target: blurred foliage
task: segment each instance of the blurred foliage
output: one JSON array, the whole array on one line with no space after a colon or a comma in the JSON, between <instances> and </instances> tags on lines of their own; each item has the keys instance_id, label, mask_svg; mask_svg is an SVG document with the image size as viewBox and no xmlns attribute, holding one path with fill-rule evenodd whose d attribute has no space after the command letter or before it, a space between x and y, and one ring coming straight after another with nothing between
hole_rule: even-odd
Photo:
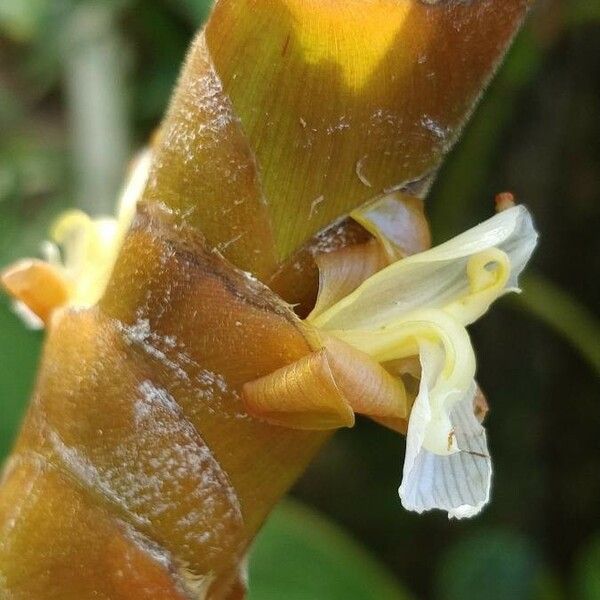
<instances>
[{"instance_id":1,"label":"blurred foliage","mask_svg":"<svg viewBox=\"0 0 600 600\"><path fill-rule=\"evenodd\" d=\"M33 386L36 367L40 348L41 334L24 328L22 322L10 309L7 300L3 297L0 302L0 362L2 374L0 381L1 416L0 421L0 454L3 458L9 451L13 436L17 430L26 406L24 399L28 398Z\"/></svg>"},{"instance_id":2,"label":"blurred foliage","mask_svg":"<svg viewBox=\"0 0 600 600\"><path fill-rule=\"evenodd\" d=\"M578 562L576 564L573 597L582 600L597 600L600 596L600 534L597 534L588 545L584 546L580 554Z\"/></svg>"},{"instance_id":3,"label":"blurred foliage","mask_svg":"<svg viewBox=\"0 0 600 600\"><path fill-rule=\"evenodd\" d=\"M273 513L256 541L250 557L249 574L250 592L248 600L280 600L284 589L286 600L326 599L331 600L408 600L408 594L402 590L389 574L373 560L363 548L337 527L314 511L291 501L284 501Z\"/></svg>"},{"instance_id":4,"label":"blurred foliage","mask_svg":"<svg viewBox=\"0 0 600 600\"><path fill-rule=\"evenodd\" d=\"M523 294L517 297L517 302L568 340L592 366L599 375L600 373L600 323L591 312L577 302L568 294L540 276L529 274L525 279L522 286Z\"/></svg>"},{"instance_id":5,"label":"blurred foliage","mask_svg":"<svg viewBox=\"0 0 600 600\"><path fill-rule=\"evenodd\" d=\"M433 599L600 600L600 480L598 371L600 286L599 210L600 192L600 2L588 0L538 0L536 9L442 171L427 202L437 242L491 215L495 193L508 189L531 207L541 233L541 244L521 297L504 300L472 333L479 356L479 380L493 405L488 426L495 462L493 502L474 522L449 522L440 514L417 516L402 511L396 493L404 441L371 423L361 422L354 431L340 431L293 491L296 496L334 516L418 598ZM115 165L103 155L115 145L124 153L144 143L160 121L191 37L210 9L206 0L0 0L0 265L36 252L55 213L76 202L96 200L82 178L81 152L102 168L113 194L127 165ZM408 596L360 547L323 518L293 504L277 511L258 540L251 559L252 600L280 598L283 585L290 600L401 598ZM24 329L5 297L0 298L0 457L8 453L32 387L43 335ZM79 114L82 100L77 97L79 70L72 53L85 53L100 85L109 59L121 75L110 83L112 105L121 124L117 133L95 121L107 137L102 145L87 145L82 126L101 115Z\"/></svg>"},{"instance_id":6,"label":"blurred foliage","mask_svg":"<svg viewBox=\"0 0 600 600\"><path fill-rule=\"evenodd\" d=\"M542 575L539 554L529 540L523 536L507 530L494 531L484 529L461 540L446 552L437 575L437 597L441 600L477 600L483 596L487 600L504 600L508 598L534 598L539 581Z\"/></svg>"}]
</instances>

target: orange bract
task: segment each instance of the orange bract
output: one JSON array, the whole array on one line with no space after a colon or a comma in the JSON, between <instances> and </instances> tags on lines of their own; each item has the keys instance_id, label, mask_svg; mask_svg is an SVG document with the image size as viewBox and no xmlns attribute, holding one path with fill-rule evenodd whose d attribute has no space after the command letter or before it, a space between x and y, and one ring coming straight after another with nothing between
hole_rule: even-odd
<instances>
[{"instance_id":1,"label":"orange bract","mask_svg":"<svg viewBox=\"0 0 600 600\"><path fill-rule=\"evenodd\" d=\"M48 323L52 312L66 303L69 297L69 285L65 277L54 267L40 260L22 260L13 265L1 274L1 283L13 297L24 304L38 317L45 323Z\"/></svg>"},{"instance_id":2,"label":"orange bract","mask_svg":"<svg viewBox=\"0 0 600 600\"><path fill-rule=\"evenodd\" d=\"M323 348L295 362L264 377L248 383L244 386L244 402L252 414L274 424L299 429L318 430L354 426L354 412L383 419L394 419L405 421L408 415L406 394L401 380L392 376L375 361L365 354L334 338L324 338Z\"/></svg>"}]
</instances>

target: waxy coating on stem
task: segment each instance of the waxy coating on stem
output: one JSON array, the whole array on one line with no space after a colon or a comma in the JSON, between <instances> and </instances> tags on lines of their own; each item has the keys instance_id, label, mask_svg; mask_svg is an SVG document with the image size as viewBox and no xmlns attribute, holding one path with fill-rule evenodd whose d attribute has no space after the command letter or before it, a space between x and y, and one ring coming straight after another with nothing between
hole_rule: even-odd
<instances>
[{"instance_id":1,"label":"waxy coating on stem","mask_svg":"<svg viewBox=\"0 0 600 600\"><path fill-rule=\"evenodd\" d=\"M96 235L96 245L77 244L78 260L57 267L53 289L71 294L66 304L59 293L48 299L19 268L3 278L6 286L47 322L49 335L32 404L0 488L0 590L17 599L100 598L225 598L240 594L240 567L251 540L275 503L300 474L329 434L272 425L249 416L242 399L244 385L310 356L321 344L319 336L285 304L302 300L306 314L318 291L316 256L370 240L372 232L346 217L352 210L392 192L421 197L522 20L529 2L522 0L423 3L417 0L221 0L193 45L169 109L152 149L152 166L143 181L143 204L128 235L118 227L109 247ZM416 251L414 231L424 223L406 197L399 205L397 242ZM112 275L107 287L77 287L91 263Z\"/></svg>"}]
</instances>

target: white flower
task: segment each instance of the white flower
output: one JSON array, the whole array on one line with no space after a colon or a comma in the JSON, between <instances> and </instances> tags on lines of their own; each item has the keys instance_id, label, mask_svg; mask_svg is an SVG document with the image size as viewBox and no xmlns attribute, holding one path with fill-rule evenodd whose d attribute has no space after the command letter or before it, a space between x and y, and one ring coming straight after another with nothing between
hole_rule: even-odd
<instances>
[{"instance_id":1,"label":"white flower","mask_svg":"<svg viewBox=\"0 0 600 600\"><path fill-rule=\"evenodd\" d=\"M439 246L395 262L364 281L356 290L310 320L312 325L338 338L382 363L418 355L422 369L419 391L410 413L402 484L399 491L403 505L408 509L420 512L434 508L446 509L450 517L468 517L478 513L489 498L491 466L484 430L474 416L475 384L475 356L465 327L483 315L494 300L509 291L518 291L517 280L535 248L537 237L530 215L525 207L517 206L504 211L470 230Z\"/></svg>"}]
</instances>

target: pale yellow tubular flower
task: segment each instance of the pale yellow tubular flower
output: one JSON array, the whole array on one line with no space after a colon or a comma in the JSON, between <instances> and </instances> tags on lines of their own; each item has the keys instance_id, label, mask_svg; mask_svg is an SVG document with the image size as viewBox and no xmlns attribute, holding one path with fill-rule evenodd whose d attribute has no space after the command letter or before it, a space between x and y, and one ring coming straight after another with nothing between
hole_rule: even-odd
<instances>
[{"instance_id":1,"label":"pale yellow tubular flower","mask_svg":"<svg viewBox=\"0 0 600 600\"><path fill-rule=\"evenodd\" d=\"M99 300L104 292L124 237L134 217L136 204L143 192L147 182L151 161L151 150L145 149L136 159L128 179L123 189L118 203L116 217L91 217L79 210L68 211L58 218L51 231L51 242L45 244L43 250L49 263L62 271L71 286L68 305L79 307L91 306ZM62 262L57 258L62 255Z\"/></svg>"},{"instance_id":2,"label":"pale yellow tubular flower","mask_svg":"<svg viewBox=\"0 0 600 600\"><path fill-rule=\"evenodd\" d=\"M424 252L417 253L394 263L369 278L352 293L311 320L313 325L329 330L344 329L350 323L352 329L380 327L413 310L426 307L443 308L453 303L471 303L470 290L473 284L467 274L467 264L471 258L483 252L493 251L494 255L489 258L499 258L494 249L502 251L509 257L510 275L501 293L517 290L517 278L533 252L537 238L530 215L525 207L521 205L502 212L471 229L442 244ZM492 300L487 296L463 315L465 325L471 323L484 313Z\"/></svg>"},{"instance_id":3,"label":"pale yellow tubular flower","mask_svg":"<svg viewBox=\"0 0 600 600\"><path fill-rule=\"evenodd\" d=\"M312 325L346 342L381 362L418 355L422 371L419 391L409 418L403 478L399 491L404 507L419 512L435 508L446 510L450 517L468 517L478 513L488 500L491 480L491 464L484 430L474 416L475 384L475 356L465 327L484 314L495 299L510 291L517 291L517 280L535 248L537 237L530 215L525 207L519 206L507 210L439 246L398 261L369 278L353 292L309 321Z\"/></svg>"}]
</instances>

